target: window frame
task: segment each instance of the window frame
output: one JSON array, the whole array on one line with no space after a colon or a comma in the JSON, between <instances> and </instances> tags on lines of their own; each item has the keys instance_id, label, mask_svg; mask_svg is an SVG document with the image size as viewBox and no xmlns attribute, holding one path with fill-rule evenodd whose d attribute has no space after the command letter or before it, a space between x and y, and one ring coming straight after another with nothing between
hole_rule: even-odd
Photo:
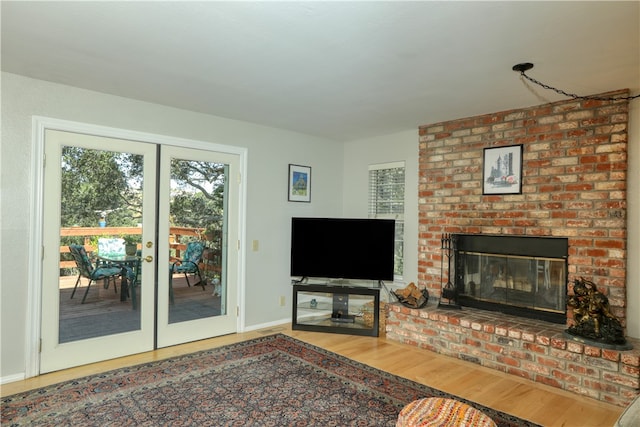
<instances>
[{"instance_id":1,"label":"window frame","mask_svg":"<svg viewBox=\"0 0 640 427\"><path fill-rule=\"evenodd\" d=\"M370 164L368 168L368 217L379 219L394 219L396 223L394 266L394 281L402 281L404 273L404 245L405 239L404 232L405 228L404 220L406 199L405 195L406 185L406 166L405 161L396 161L374 164ZM402 182L394 182L386 183L374 182L374 180L381 181L377 171L390 171L396 169L402 169ZM377 195L381 194L379 190L381 185L394 186L400 186L400 188L391 189L390 194L396 194L399 190L401 193L401 198L396 198L392 197L382 199ZM381 208L380 204L388 204L387 208ZM388 210L388 212L379 212L381 211Z\"/></svg>"}]
</instances>

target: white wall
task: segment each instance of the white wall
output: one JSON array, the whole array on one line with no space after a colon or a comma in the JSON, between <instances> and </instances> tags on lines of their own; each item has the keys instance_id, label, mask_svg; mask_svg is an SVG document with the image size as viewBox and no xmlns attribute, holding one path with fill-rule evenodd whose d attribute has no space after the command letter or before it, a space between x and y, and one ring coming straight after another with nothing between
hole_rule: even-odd
<instances>
[{"instance_id":1,"label":"white wall","mask_svg":"<svg viewBox=\"0 0 640 427\"><path fill-rule=\"evenodd\" d=\"M415 129L378 137L356 140L345 143L344 154L343 213L347 217L366 217L368 213L368 165L397 161L405 161L405 228L404 269L403 282L393 284L395 288L403 287L408 283L417 281L418 231L418 128Z\"/></svg>"},{"instance_id":2,"label":"white wall","mask_svg":"<svg viewBox=\"0 0 640 427\"><path fill-rule=\"evenodd\" d=\"M2 135L0 180L1 204L0 278L1 301L0 310L0 378L20 376L25 370L25 326L27 311L27 297L29 214L32 195L31 170L32 115L41 116L150 133L248 148L246 247L246 291L244 320L247 328L291 319L291 289L289 271L290 222L291 216L339 216L342 211L342 143L277 129L167 107L65 86L2 72ZM293 203L287 201L288 163L312 166L311 203ZM259 251L253 252L250 243L259 239ZM286 296L286 307L279 305L279 295Z\"/></svg>"}]
</instances>

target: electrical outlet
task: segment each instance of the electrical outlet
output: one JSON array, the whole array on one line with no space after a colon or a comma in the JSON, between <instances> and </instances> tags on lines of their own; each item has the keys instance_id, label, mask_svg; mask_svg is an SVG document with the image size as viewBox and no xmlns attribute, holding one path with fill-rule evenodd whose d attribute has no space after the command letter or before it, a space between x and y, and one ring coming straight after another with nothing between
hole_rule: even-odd
<instances>
[{"instance_id":1,"label":"electrical outlet","mask_svg":"<svg viewBox=\"0 0 640 427\"><path fill-rule=\"evenodd\" d=\"M280 306L285 306L285 296L280 296L279 301Z\"/></svg>"}]
</instances>

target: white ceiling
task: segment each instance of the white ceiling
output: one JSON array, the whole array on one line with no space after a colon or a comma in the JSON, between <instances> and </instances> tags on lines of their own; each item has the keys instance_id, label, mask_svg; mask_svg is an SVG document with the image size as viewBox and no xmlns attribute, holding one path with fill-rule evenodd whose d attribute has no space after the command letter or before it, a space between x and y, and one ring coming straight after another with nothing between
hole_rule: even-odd
<instances>
[{"instance_id":1,"label":"white ceiling","mask_svg":"<svg viewBox=\"0 0 640 427\"><path fill-rule=\"evenodd\" d=\"M565 98L542 88L528 86L511 67L520 62L532 62L536 66L527 74L545 83L577 94L595 94L629 87L634 95L640 92L640 2L427 2L332 2L190 2L45 2L1 1L2 71L146 101L345 141L413 129L423 124L536 105Z\"/></svg>"}]
</instances>

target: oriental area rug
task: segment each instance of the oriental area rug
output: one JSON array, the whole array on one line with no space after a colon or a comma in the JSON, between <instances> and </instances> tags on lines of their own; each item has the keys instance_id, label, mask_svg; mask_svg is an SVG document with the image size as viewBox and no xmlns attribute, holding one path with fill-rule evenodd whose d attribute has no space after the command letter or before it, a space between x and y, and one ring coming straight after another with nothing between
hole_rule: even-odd
<instances>
[{"instance_id":1,"label":"oriental area rug","mask_svg":"<svg viewBox=\"0 0 640 427\"><path fill-rule=\"evenodd\" d=\"M414 400L426 397L449 397L468 403L491 417L498 426L535 426L535 424L382 371L281 334L277 334L173 358L110 371L2 398L1 426L39 425L44 426L339 426L394 426L401 408Z\"/></svg>"}]
</instances>

